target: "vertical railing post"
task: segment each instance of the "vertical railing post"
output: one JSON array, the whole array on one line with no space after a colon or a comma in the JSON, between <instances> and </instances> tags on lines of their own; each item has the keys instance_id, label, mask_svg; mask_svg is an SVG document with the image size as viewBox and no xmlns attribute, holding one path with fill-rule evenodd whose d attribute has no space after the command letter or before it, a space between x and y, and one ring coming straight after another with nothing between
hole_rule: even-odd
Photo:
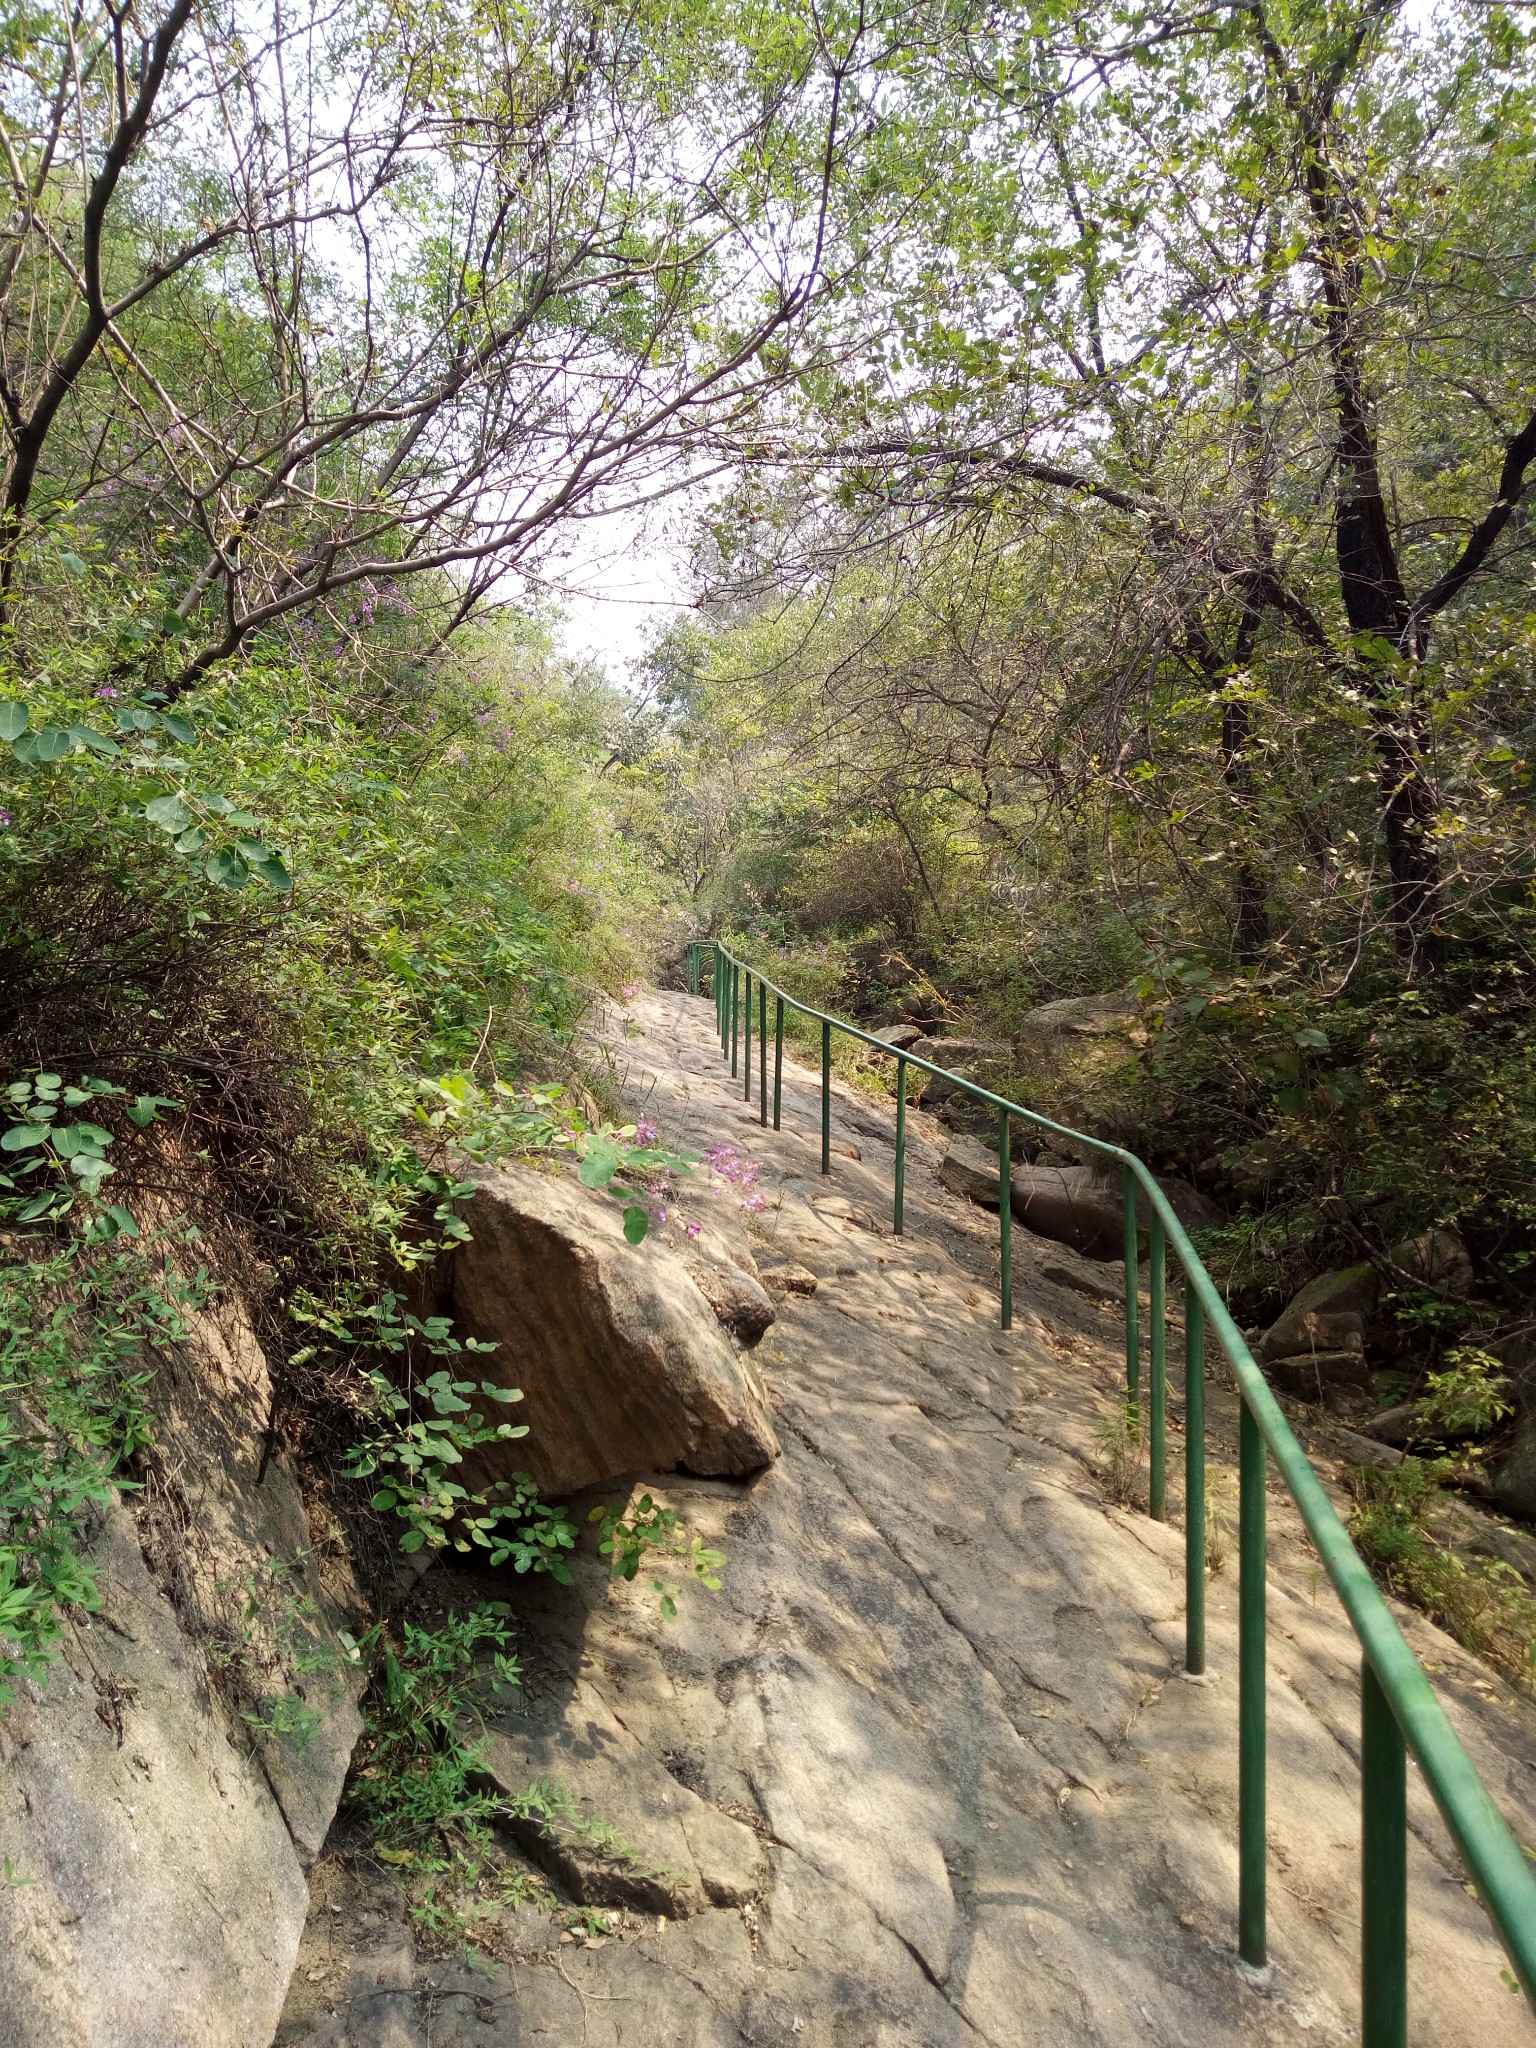
<instances>
[{"instance_id":1,"label":"vertical railing post","mask_svg":"<svg viewBox=\"0 0 1536 2048\"><path fill-rule=\"evenodd\" d=\"M722 1056L725 1048L725 984L722 948L716 943L713 985L717 1016L717 1031L720 1041Z\"/></svg>"},{"instance_id":2,"label":"vertical railing post","mask_svg":"<svg viewBox=\"0 0 1536 2048\"><path fill-rule=\"evenodd\" d=\"M759 982L759 1067L760 1125L766 1128L768 1117L768 1066L766 1049L767 1045L767 1007L766 984L760 977Z\"/></svg>"},{"instance_id":3,"label":"vertical railing post","mask_svg":"<svg viewBox=\"0 0 1536 2048\"><path fill-rule=\"evenodd\" d=\"M1139 1343L1139 1282L1137 1185L1133 1174L1127 1168L1124 1178L1125 1327L1128 1404L1134 1419L1138 1407L1140 1366Z\"/></svg>"},{"instance_id":4,"label":"vertical railing post","mask_svg":"<svg viewBox=\"0 0 1536 2048\"><path fill-rule=\"evenodd\" d=\"M822 1024L822 1090L821 1171L825 1175L830 1173L830 1086L831 1064L831 1024L825 1019Z\"/></svg>"},{"instance_id":5,"label":"vertical railing post","mask_svg":"<svg viewBox=\"0 0 1536 2048\"><path fill-rule=\"evenodd\" d=\"M1362 1810L1362 2048L1407 2048L1406 1748L1400 1727L1369 1660L1361 1661Z\"/></svg>"},{"instance_id":6,"label":"vertical railing post","mask_svg":"<svg viewBox=\"0 0 1536 2048\"><path fill-rule=\"evenodd\" d=\"M730 1022L730 1036L731 1074L734 1079L738 1072L738 1046L741 969L733 963L731 971Z\"/></svg>"},{"instance_id":7,"label":"vertical railing post","mask_svg":"<svg viewBox=\"0 0 1536 2048\"><path fill-rule=\"evenodd\" d=\"M1240 1415L1239 1586L1239 1854L1240 1861L1239 1950L1243 1962L1262 1969L1267 1959L1266 1898L1266 1453L1261 1431L1245 1400Z\"/></svg>"},{"instance_id":8,"label":"vertical railing post","mask_svg":"<svg viewBox=\"0 0 1536 2048\"><path fill-rule=\"evenodd\" d=\"M1012 1314L1011 1241L1011 1172L1010 1117L1006 1108L998 1111L998 1157L1000 1220L1000 1270L1001 1328L1006 1331L1011 1328Z\"/></svg>"},{"instance_id":9,"label":"vertical railing post","mask_svg":"<svg viewBox=\"0 0 1536 2048\"><path fill-rule=\"evenodd\" d=\"M743 1064L745 1080L744 1091L744 1100L750 1102L752 1089L752 1004L753 978L749 968L744 975Z\"/></svg>"},{"instance_id":10,"label":"vertical railing post","mask_svg":"<svg viewBox=\"0 0 1536 2048\"><path fill-rule=\"evenodd\" d=\"M904 1196L906 1121L906 1059L897 1055L897 1098L893 1212L893 1232L898 1236L904 1234Z\"/></svg>"},{"instance_id":11,"label":"vertical railing post","mask_svg":"<svg viewBox=\"0 0 1536 2048\"><path fill-rule=\"evenodd\" d=\"M1185 1316L1185 1413L1186 1471L1185 1488L1186 1552L1186 1671L1194 1676L1205 1672L1205 1586L1206 1556L1204 1374L1205 1332L1203 1307L1186 1275Z\"/></svg>"},{"instance_id":12,"label":"vertical railing post","mask_svg":"<svg viewBox=\"0 0 1536 2048\"><path fill-rule=\"evenodd\" d=\"M1152 1519L1166 1521L1166 1233L1162 1218L1154 1211L1150 1227L1149 1321L1150 1325L1150 1434L1149 1511Z\"/></svg>"},{"instance_id":13,"label":"vertical railing post","mask_svg":"<svg viewBox=\"0 0 1536 2048\"><path fill-rule=\"evenodd\" d=\"M773 1098L773 1129L778 1130L781 1126L782 1072L785 1011L784 1000L782 996L776 998Z\"/></svg>"}]
</instances>

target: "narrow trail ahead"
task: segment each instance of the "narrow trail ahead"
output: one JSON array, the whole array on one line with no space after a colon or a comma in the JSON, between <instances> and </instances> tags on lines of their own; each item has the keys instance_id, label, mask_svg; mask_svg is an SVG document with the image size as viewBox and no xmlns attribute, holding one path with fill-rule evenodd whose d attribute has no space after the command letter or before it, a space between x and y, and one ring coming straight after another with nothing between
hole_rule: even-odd
<instances>
[{"instance_id":1,"label":"narrow trail ahead","mask_svg":"<svg viewBox=\"0 0 1536 2048\"><path fill-rule=\"evenodd\" d=\"M643 998L611 1042L628 1101L690 1150L729 1141L762 1168L754 1251L817 1276L814 1295L789 1295L757 1354L785 1447L779 1465L748 1486L672 1476L646 1483L730 1556L722 1593L686 1592L678 1622L663 1629L645 1582L613 1588L593 1569L571 1593L521 1595L529 1687L491 1736L490 1763L507 1782L552 1775L619 1829L638 1853L621 1932L598 1947L562 1945L548 1916L519 1909L500 1978L414 1958L387 1896L344 1867L324 1866L282 2042L398 2048L539 2043L548 2048L707 2048L779 2042L813 2048L1033 2048L1035 2044L1340 2043L1358 2038L1358 1660L1351 1634L1282 1494L1270 1491L1270 1974L1250 1982L1236 1962L1236 1560L1210 1584L1210 1680L1182 1678L1182 1536L1108 1497L1098 1433L1122 1376L1115 1267L1094 1265L1022 1230L1015 1232L1015 1329L996 1328L994 1222L938 1186L936 1126L911 1118L906 1237L888 1230L893 1119L851 1089L835 1095L832 1176L819 1175L819 1078L786 1059L783 1131L762 1130L720 1061L709 1001L665 994ZM1411 2037L1416 2044L1528 2044L1536 2030L1499 1978L1502 1959L1415 1771L1410 1782ZM1536 1714L1420 1616L1403 1621L1481 1771L1522 1839L1536 1839ZM1213 1391L1213 1486L1220 1500L1235 1404ZM347 1939L364 1907L378 1916L373 1937Z\"/></svg>"}]
</instances>

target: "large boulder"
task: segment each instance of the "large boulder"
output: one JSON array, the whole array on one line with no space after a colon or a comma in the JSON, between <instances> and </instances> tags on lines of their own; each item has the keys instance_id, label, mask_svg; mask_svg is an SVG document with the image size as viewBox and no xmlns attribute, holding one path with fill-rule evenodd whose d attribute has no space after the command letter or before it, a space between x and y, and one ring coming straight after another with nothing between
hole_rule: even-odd
<instances>
[{"instance_id":1,"label":"large boulder","mask_svg":"<svg viewBox=\"0 0 1536 2048\"><path fill-rule=\"evenodd\" d=\"M476 1360L476 1373L526 1396L517 1418L530 1428L526 1438L472 1455L465 1470L476 1486L528 1471L548 1494L559 1497L635 1472L684 1468L703 1475L742 1476L761 1470L780 1452L762 1387L750 1365L737 1354L683 1259L656 1235L635 1247L625 1241L618 1204L580 1186L573 1175L511 1164L470 1172L478 1188L467 1216L473 1238L453 1255L447 1304L460 1335L496 1345Z\"/></svg>"},{"instance_id":2,"label":"large boulder","mask_svg":"<svg viewBox=\"0 0 1536 2048\"><path fill-rule=\"evenodd\" d=\"M148 1487L107 1509L87 1551L101 1597L99 1614L76 1614L40 1680L23 1679L0 1719L0 1839L17 1881L0 1886L0 2043L25 2048L268 2048L279 2017L309 1905L306 1874L332 1819L360 1722L355 1700L360 1676L338 1631L332 1568L319 1569L295 1478L267 1439L273 1392L263 1352L238 1304L195 1316L190 1343L166 1349L148 1395L157 1420Z\"/></svg>"},{"instance_id":3,"label":"large boulder","mask_svg":"<svg viewBox=\"0 0 1536 2048\"><path fill-rule=\"evenodd\" d=\"M1023 1020L1025 1030L1040 1038L1129 1038L1141 1028L1140 1014L1134 1000L1123 992L1058 999L1032 1009Z\"/></svg>"},{"instance_id":4,"label":"large boulder","mask_svg":"<svg viewBox=\"0 0 1536 2048\"><path fill-rule=\"evenodd\" d=\"M1377 1312L1381 1283L1376 1269L1368 1262L1322 1274L1304 1286L1260 1339L1258 1349L1262 1360L1271 1360L1335 1348L1364 1349L1364 1336ZM1352 1348L1347 1339L1350 1331L1356 1336Z\"/></svg>"},{"instance_id":5,"label":"large boulder","mask_svg":"<svg viewBox=\"0 0 1536 2048\"><path fill-rule=\"evenodd\" d=\"M1406 1239L1394 1246L1389 1255L1393 1263L1417 1282L1455 1296L1465 1295L1471 1288L1475 1277L1472 1261L1465 1243L1457 1231L1445 1228L1436 1228Z\"/></svg>"},{"instance_id":6,"label":"large boulder","mask_svg":"<svg viewBox=\"0 0 1536 2048\"><path fill-rule=\"evenodd\" d=\"M1118 1176L1112 1179L1089 1167L1038 1163L1015 1166L1012 1176L1012 1212L1032 1232L1069 1245L1086 1256L1103 1259L1124 1255L1124 1208L1122 1184Z\"/></svg>"},{"instance_id":7,"label":"large boulder","mask_svg":"<svg viewBox=\"0 0 1536 2048\"><path fill-rule=\"evenodd\" d=\"M957 1137L950 1143L937 1170L941 1183L951 1191L983 1206L998 1209L1000 1201L999 1154L973 1138Z\"/></svg>"},{"instance_id":8,"label":"large boulder","mask_svg":"<svg viewBox=\"0 0 1536 2048\"><path fill-rule=\"evenodd\" d=\"M926 1037L921 1025L911 1022L903 1022L874 1030L870 1035L897 1051L910 1050Z\"/></svg>"}]
</instances>

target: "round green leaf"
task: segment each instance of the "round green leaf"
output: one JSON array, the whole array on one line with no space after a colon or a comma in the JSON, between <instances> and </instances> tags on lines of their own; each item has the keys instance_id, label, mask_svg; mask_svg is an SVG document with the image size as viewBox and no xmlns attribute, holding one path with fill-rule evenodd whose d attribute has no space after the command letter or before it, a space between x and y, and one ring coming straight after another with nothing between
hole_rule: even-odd
<instances>
[{"instance_id":1,"label":"round green leaf","mask_svg":"<svg viewBox=\"0 0 1536 2048\"><path fill-rule=\"evenodd\" d=\"M180 796L174 793L168 793L152 800L145 805L144 814L147 821L172 834L181 834L193 823L192 816Z\"/></svg>"},{"instance_id":2,"label":"round green leaf","mask_svg":"<svg viewBox=\"0 0 1536 2048\"><path fill-rule=\"evenodd\" d=\"M637 1245L643 1241L649 1229L649 1219L646 1210L638 1205L632 1205L624 1210L623 1230L626 1240L632 1245Z\"/></svg>"},{"instance_id":3,"label":"round green leaf","mask_svg":"<svg viewBox=\"0 0 1536 2048\"><path fill-rule=\"evenodd\" d=\"M234 849L226 847L221 849L206 862L204 871L209 881L226 890L237 891L249 886L250 874L246 862Z\"/></svg>"},{"instance_id":4,"label":"round green leaf","mask_svg":"<svg viewBox=\"0 0 1536 2048\"><path fill-rule=\"evenodd\" d=\"M15 700L0 701L0 742L14 742L27 732L29 727L29 712L27 706Z\"/></svg>"},{"instance_id":5,"label":"round green leaf","mask_svg":"<svg viewBox=\"0 0 1536 2048\"><path fill-rule=\"evenodd\" d=\"M281 858L274 853L267 853L265 857L251 863L251 870L259 880L277 892L290 892L293 885L292 877Z\"/></svg>"}]
</instances>

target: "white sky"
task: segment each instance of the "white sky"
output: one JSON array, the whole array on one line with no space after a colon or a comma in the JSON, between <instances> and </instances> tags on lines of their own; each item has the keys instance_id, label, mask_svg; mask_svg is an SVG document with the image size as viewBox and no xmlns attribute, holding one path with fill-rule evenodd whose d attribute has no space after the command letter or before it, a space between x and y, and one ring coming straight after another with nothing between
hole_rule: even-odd
<instances>
[{"instance_id":1,"label":"white sky","mask_svg":"<svg viewBox=\"0 0 1536 2048\"><path fill-rule=\"evenodd\" d=\"M557 645L567 656L592 658L602 664L613 682L622 684L656 632L689 603L685 559L678 535L681 519L666 521L619 516L579 524L569 555L547 573L542 588L562 606L565 616L556 633Z\"/></svg>"}]
</instances>

